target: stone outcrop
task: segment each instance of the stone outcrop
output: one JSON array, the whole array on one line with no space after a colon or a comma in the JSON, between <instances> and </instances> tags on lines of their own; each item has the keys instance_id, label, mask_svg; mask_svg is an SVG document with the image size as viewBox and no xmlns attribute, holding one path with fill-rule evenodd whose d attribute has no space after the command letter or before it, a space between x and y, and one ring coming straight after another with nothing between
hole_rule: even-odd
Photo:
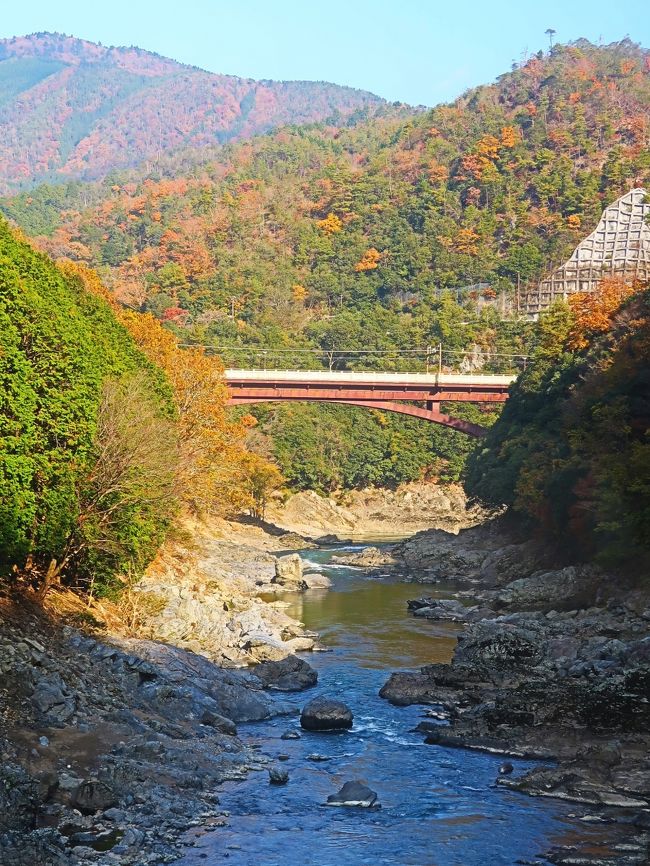
<instances>
[{"instance_id":1,"label":"stone outcrop","mask_svg":"<svg viewBox=\"0 0 650 866\"><path fill-rule=\"evenodd\" d=\"M303 580L303 566L301 558L298 554L289 554L275 559L275 573L272 582L289 589L301 589L305 588Z\"/></svg>"},{"instance_id":2,"label":"stone outcrop","mask_svg":"<svg viewBox=\"0 0 650 866\"><path fill-rule=\"evenodd\" d=\"M182 648L143 639L113 637L110 643L56 623L23 600L13 608L0 599L0 750L3 760L0 770L0 863L10 866L72 866L76 864L162 864L176 859L179 838L198 814L207 821L221 818L214 789L225 780L243 777L251 766L262 768L264 758L247 750L237 738L237 722L258 721L288 712L288 706L268 690L300 689L315 684L316 674L305 661L291 656L283 662L264 663L255 670L226 670L204 656ZM48 830L34 830L36 822L48 824Z\"/></svg>"},{"instance_id":3,"label":"stone outcrop","mask_svg":"<svg viewBox=\"0 0 650 866\"><path fill-rule=\"evenodd\" d=\"M364 568L376 568L396 565L396 560L390 551L380 550L378 547L367 547L360 551L333 555L332 560L333 563L344 564Z\"/></svg>"},{"instance_id":4,"label":"stone outcrop","mask_svg":"<svg viewBox=\"0 0 650 866\"><path fill-rule=\"evenodd\" d=\"M245 543L248 536L244 533L240 542L197 536L197 550L191 551L179 545L169 546L148 571L138 588L144 600L153 599L153 612L146 617L143 628L153 638L206 655L220 664L236 666L281 659L292 653L313 649L314 639L305 634L302 625L287 615L285 602L270 602L259 597L261 593L308 588L313 581L309 575L303 575L302 562L297 554L276 556ZM326 587L329 583L316 579L315 585ZM232 528L229 536L237 538Z\"/></svg>"},{"instance_id":5,"label":"stone outcrop","mask_svg":"<svg viewBox=\"0 0 650 866\"><path fill-rule=\"evenodd\" d=\"M318 677L316 671L304 660L295 656L288 656L280 661L269 661L254 666L251 670L262 683L265 688L288 692L298 691L316 685Z\"/></svg>"},{"instance_id":6,"label":"stone outcrop","mask_svg":"<svg viewBox=\"0 0 650 866\"><path fill-rule=\"evenodd\" d=\"M440 485L432 483L415 482L390 490L373 488L361 491L351 491L336 497L323 497L311 491L295 494L282 504L272 502L266 517L276 525L313 537L346 539L367 536L400 538L427 528L436 527L455 532L464 527L474 525L485 518L485 512L476 507L468 508L464 492L459 485Z\"/></svg>"},{"instance_id":7,"label":"stone outcrop","mask_svg":"<svg viewBox=\"0 0 650 866\"><path fill-rule=\"evenodd\" d=\"M424 583L445 580L459 581L486 587L500 587L515 579L530 575L547 561L552 564L550 554L529 541L521 542L509 538L497 518L475 527L466 528L456 533L436 529L420 532L393 547L392 555L408 569L411 579Z\"/></svg>"},{"instance_id":8,"label":"stone outcrop","mask_svg":"<svg viewBox=\"0 0 650 866\"><path fill-rule=\"evenodd\" d=\"M463 598L479 602L469 606L456 599L420 598L408 603L413 614L434 620L466 622L451 664L431 664L413 672L394 672L379 694L396 705L422 704L431 706L431 720L418 724L428 743L450 747L472 748L516 757L557 761L559 765L539 767L522 774L506 772L499 774L498 784L535 795L571 800L597 808L623 807L636 811L626 819L636 835L630 835L630 864L647 843L646 827L637 822L650 807L650 608L646 593L623 591L618 581L591 566L539 567L549 552L502 537L494 526L467 530L454 537L438 532L423 533L397 547L411 566L414 578L457 580ZM579 846L559 849L554 863L582 862Z\"/></svg>"}]
</instances>

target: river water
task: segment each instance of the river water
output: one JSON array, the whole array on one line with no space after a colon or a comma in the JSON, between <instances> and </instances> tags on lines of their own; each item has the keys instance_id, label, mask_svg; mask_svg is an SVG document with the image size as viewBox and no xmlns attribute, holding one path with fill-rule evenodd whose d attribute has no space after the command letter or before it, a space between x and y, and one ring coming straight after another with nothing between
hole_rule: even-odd
<instances>
[{"instance_id":1,"label":"river water","mask_svg":"<svg viewBox=\"0 0 650 866\"><path fill-rule=\"evenodd\" d=\"M310 551L303 557L334 580L331 590L287 595L289 612L319 634L331 652L305 656L320 675L316 688L287 698L298 707L319 693L345 700L354 713L354 729L341 733L301 732L297 716L280 717L267 722L239 726L241 739L273 758L288 755L282 766L290 772L288 785L269 786L266 771L252 772L246 781L226 783L219 790L221 806L230 813L227 826L193 835L193 845L180 863L184 866L225 863L231 866L411 866L511 866L534 861L554 844L569 841L574 834L585 836L565 804L528 797L493 786L503 758L469 751L423 745L423 735L409 732L427 713L424 707L395 708L377 694L392 671L450 659L459 627L414 618L406 612L406 600L417 596L422 588L394 577L372 578L361 570L331 565L330 557L342 549ZM361 780L378 793L381 810L324 807L323 802L347 780ZM452 587L426 587L426 595L452 596ZM289 730L301 733L300 740L282 740L280 735ZM531 764L514 760L515 772ZM329 759L315 762L307 758L314 753Z\"/></svg>"}]
</instances>

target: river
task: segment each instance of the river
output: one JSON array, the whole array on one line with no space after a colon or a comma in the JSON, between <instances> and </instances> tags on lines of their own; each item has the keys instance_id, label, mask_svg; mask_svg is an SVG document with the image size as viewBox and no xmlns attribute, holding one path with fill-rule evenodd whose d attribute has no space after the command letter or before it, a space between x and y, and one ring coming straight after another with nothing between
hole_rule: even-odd
<instances>
[{"instance_id":1,"label":"river","mask_svg":"<svg viewBox=\"0 0 650 866\"><path fill-rule=\"evenodd\" d=\"M287 786L269 786L266 771L252 772L246 781L226 783L220 790L221 806L229 812L228 825L209 832L207 827L195 832L181 866L226 862L232 866L364 866L506 866L534 862L555 843L567 843L579 828L572 807L555 801L533 799L494 786L503 757L425 745L421 734L409 732L427 714L424 707L395 708L377 694L391 671L451 659L458 626L421 620L406 614L406 599L416 597L423 588L392 577L372 578L361 570L331 564L330 558L337 550L308 551L303 557L333 579L332 590L287 595L291 613L319 634L331 652L309 654L306 658L319 672L319 685L307 692L287 697L297 708L319 693L345 700L354 713L354 729L343 733L312 733L301 731L296 714L240 727L241 739L273 758L283 755L290 778ZM326 797L351 778L361 780L378 793L381 810L323 807ZM426 595L452 596L452 587L426 587ZM289 730L302 734L300 739L282 740L281 735ZM531 763L514 760L515 772ZM307 758L314 753L329 759L316 762Z\"/></svg>"}]
</instances>

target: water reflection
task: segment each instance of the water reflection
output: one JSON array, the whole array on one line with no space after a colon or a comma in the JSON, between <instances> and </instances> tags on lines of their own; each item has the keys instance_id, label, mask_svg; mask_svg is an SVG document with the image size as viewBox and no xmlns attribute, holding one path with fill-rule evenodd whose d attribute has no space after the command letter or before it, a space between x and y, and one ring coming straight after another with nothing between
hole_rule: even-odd
<instances>
[{"instance_id":1,"label":"water reflection","mask_svg":"<svg viewBox=\"0 0 650 866\"><path fill-rule=\"evenodd\" d=\"M338 650L341 661L358 663L368 667L381 669L412 668L435 662L448 662L452 656L460 626L450 623L435 624L407 615L407 601L423 592L434 597L449 597L452 588L440 584L423 587L408 583L398 574L378 578L369 576L361 569L328 564L333 551L309 551L305 558L308 566L325 570L334 583L334 591L325 592L318 590L305 593L286 593L280 597L290 605L287 612L321 635L324 644Z\"/></svg>"}]
</instances>

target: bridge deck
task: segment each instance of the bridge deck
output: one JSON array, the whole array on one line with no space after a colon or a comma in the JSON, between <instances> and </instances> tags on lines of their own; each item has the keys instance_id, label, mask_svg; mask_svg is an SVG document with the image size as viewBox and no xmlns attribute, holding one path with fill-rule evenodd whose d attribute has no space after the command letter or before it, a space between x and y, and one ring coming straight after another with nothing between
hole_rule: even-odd
<instances>
[{"instance_id":1,"label":"bridge deck","mask_svg":"<svg viewBox=\"0 0 650 866\"><path fill-rule=\"evenodd\" d=\"M507 399L509 385L515 380L515 376L448 374L338 371L252 370L229 369L225 371L225 380L231 391L229 405L281 401L318 401L347 404L385 410L412 416L454 428L473 436L483 435L485 428L460 418L456 418L441 413L441 404L448 402L501 403ZM424 406L412 405L423 402Z\"/></svg>"},{"instance_id":2,"label":"bridge deck","mask_svg":"<svg viewBox=\"0 0 650 866\"><path fill-rule=\"evenodd\" d=\"M331 385L342 384L397 385L421 385L437 387L444 385L450 385L464 387L490 387L505 388L515 380L516 376L512 375L451 374L427 373L332 371L321 370L315 371L226 369L225 374L226 382L264 382L265 384L294 382L304 384L327 384Z\"/></svg>"}]
</instances>

